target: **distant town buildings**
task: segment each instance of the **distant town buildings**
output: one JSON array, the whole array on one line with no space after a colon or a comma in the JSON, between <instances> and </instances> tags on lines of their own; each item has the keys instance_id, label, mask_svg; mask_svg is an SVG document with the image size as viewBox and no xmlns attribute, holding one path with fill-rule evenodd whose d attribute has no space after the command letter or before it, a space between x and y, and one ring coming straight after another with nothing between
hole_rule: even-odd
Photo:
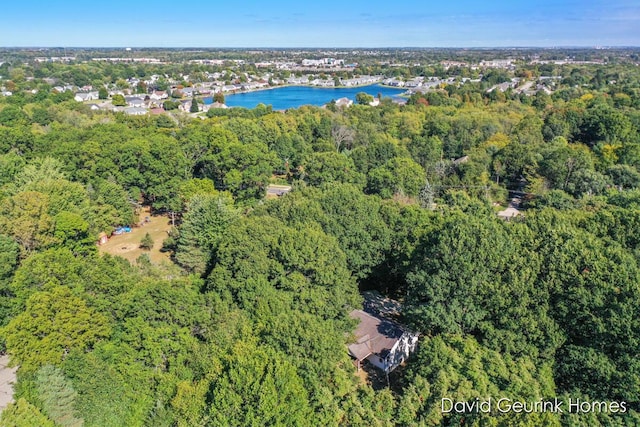
<instances>
[{"instance_id":1,"label":"distant town buildings","mask_svg":"<svg viewBox=\"0 0 640 427\"><path fill-rule=\"evenodd\" d=\"M376 84L405 89L407 95L441 90L449 85L477 84L482 81L482 76L494 69L509 71L512 77L516 67L531 65L605 65L605 59L593 59L568 55L554 57L543 51L535 53L511 52L493 58L478 52L465 52L458 58L422 63L419 51L369 50L302 50L280 51L257 50L241 52L246 59L256 54L256 60L218 57L210 58L196 56L179 61L206 67L190 67L189 73L168 75L158 71L151 75L138 74L100 88L88 84L77 88L58 74L40 77L41 81L51 86L55 93L72 92L74 101L86 103L95 111L121 111L132 116L161 111L165 103L180 111L188 111L193 97L211 97L217 93L231 94L287 85L299 85L321 87L355 87ZM90 56L85 52L68 55L60 51L53 55L40 54L29 59L36 63L105 62L119 64L161 65L171 62L171 53L163 56L133 49L127 49L120 52L105 50L103 55ZM513 77L509 80L484 89L487 93L511 91L516 94L533 95L539 92L552 94L564 78L560 75L546 75L538 77ZM16 90L13 85L0 86L0 95L4 97L13 96ZM125 96L126 105L115 107L110 101L115 94ZM467 69L455 76L445 76L437 70L449 70L453 68ZM355 60L368 61L366 66L378 73L373 76L362 72L368 68L360 68ZM436 71L437 76L411 74L430 68ZM335 104L343 108L352 105L352 100L340 99ZM200 111L223 106L200 103ZM33 93L40 91L32 86L28 90ZM2 83L9 79L0 77ZM26 80L35 78L27 75ZM106 91L106 98L100 93Z\"/></svg>"}]
</instances>

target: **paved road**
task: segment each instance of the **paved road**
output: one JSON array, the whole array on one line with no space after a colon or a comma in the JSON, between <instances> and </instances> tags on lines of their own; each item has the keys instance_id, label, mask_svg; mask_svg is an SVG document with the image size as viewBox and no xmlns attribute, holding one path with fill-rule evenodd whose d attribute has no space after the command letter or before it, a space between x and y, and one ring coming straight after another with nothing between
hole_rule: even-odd
<instances>
[{"instance_id":1,"label":"paved road","mask_svg":"<svg viewBox=\"0 0 640 427\"><path fill-rule=\"evenodd\" d=\"M13 384L16 380L16 373L17 367L9 368L7 366L9 362L9 356L0 356L0 413L9 403L13 402L13 396L14 392L13 388Z\"/></svg>"}]
</instances>

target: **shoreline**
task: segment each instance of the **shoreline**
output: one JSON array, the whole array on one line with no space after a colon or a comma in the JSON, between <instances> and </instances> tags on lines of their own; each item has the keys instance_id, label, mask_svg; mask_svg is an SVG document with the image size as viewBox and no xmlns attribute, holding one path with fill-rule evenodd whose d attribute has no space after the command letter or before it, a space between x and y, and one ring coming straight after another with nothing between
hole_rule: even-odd
<instances>
[{"instance_id":1,"label":"shoreline","mask_svg":"<svg viewBox=\"0 0 640 427\"><path fill-rule=\"evenodd\" d=\"M368 84L353 86L336 86L328 87L303 84L287 84L275 86L230 92L222 92L225 97L233 95L247 94L251 93L267 91L278 89L291 87L308 88L310 89L343 90L372 87L377 86L381 88L392 89L400 91L404 91L389 97L401 97L406 96L406 89L385 85L381 83L372 83ZM205 105L213 104L213 95L199 97Z\"/></svg>"},{"instance_id":2,"label":"shoreline","mask_svg":"<svg viewBox=\"0 0 640 427\"><path fill-rule=\"evenodd\" d=\"M257 92L289 87L301 87L317 89L326 89L330 90L335 89L341 89L362 88L372 86L379 86L391 89L402 90L402 88L391 86L385 85L381 83L370 83L370 84L347 86L320 86L304 84L287 84L254 89L234 91L232 92L223 92L223 95L230 95ZM212 96L205 96L208 98L212 98Z\"/></svg>"}]
</instances>

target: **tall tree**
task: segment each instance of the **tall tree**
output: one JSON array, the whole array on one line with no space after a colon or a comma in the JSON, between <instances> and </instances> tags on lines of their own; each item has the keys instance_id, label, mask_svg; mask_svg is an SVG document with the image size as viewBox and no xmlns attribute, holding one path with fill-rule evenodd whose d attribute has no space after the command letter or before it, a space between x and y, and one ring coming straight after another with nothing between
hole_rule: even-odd
<instances>
[{"instance_id":1,"label":"tall tree","mask_svg":"<svg viewBox=\"0 0 640 427\"><path fill-rule=\"evenodd\" d=\"M233 204L233 199L225 194L208 195L204 194L195 194L187 205L187 209L184 215L177 244L175 260L189 271L198 274L203 274L210 265L211 259L223 235L229 226L238 216Z\"/></svg>"},{"instance_id":2,"label":"tall tree","mask_svg":"<svg viewBox=\"0 0 640 427\"><path fill-rule=\"evenodd\" d=\"M27 253L39 248L45 247L54 241L53 236L54 221L48 213L49 205L49 200L47 196L41 193L33 191L25 191L17 194L0 202L0 229L2 229L19 243L23 251Z\"/></svg>"},{"instance_id":3,"label":"tall tree","mask_svg":"<svg viewBox=\"0 0 640 427\"><path fill-rule=\"evenodd\" d=\"M10 403L3 411L0 417L0 427L32 427L36 426L41 427L55 427L55 423L45 415L34 405L33 405L23 398L18 398L16 402Z\"/></svg>"},{"instance_id":4,"label":"tall tree","mask_svg":"<svg viewBox=\"0 0 640 427\"><path fill-rule=\"evenodd\" d=\"M65 377L61 370L51 365L45 365L39 369L36 375L36 388L38 392L38 397L42 404L43 411L54 421L59 425L65 427L79 427L83 425L83 420L78 418L75 407L75 402L77 394L73 387Z\"/></svg>"},{"instance_id":5,"label":"tall tree","mask_svg":"<svg viewBox=\"0 0 640 427\"><path fill-rule=\"evenodd\" d=\"M2 329L2 334L6 340L8 352L25 371L33 371L46 364L60 364L69 352L74 349L90 350L96 342L107 337L110 333L110 326L107 318L88 306L84 300L72 294L66 286L58 286L50 291L36 293L28 299L25 311L11 320L7 326Z\"/></svg>"},{"instance_id":6,"label":"tall tree","mask_svg":"<svg viewBox=\"0 0 640 427\"><path fill-rule=\"evenodd\" d=\"M190 109L190 113L197 113L200 111L198 102L196 98L194 97L193 97L191 102Z\"/></svg>"}]
</instances>

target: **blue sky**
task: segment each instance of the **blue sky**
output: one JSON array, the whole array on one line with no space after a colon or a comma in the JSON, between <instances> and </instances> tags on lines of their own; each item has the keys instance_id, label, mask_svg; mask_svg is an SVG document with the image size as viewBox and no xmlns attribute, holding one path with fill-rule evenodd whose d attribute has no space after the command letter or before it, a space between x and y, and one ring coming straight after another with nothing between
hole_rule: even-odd
<instances>
[{"instance_id":1,"label":"blue sky","mask_svg":"<svg viewBox=\"0 0 640 427\"><path fill-rule=\"evenodd\" d=\"M512 46L640 46L640 0L483 0L411 0L330 0L222 1L218 0L182 2L163 0L101 0L22 0L5 2L1 7L0 46L19 46L174 47L477 47Z\"/></svg>"}]
</instances>

